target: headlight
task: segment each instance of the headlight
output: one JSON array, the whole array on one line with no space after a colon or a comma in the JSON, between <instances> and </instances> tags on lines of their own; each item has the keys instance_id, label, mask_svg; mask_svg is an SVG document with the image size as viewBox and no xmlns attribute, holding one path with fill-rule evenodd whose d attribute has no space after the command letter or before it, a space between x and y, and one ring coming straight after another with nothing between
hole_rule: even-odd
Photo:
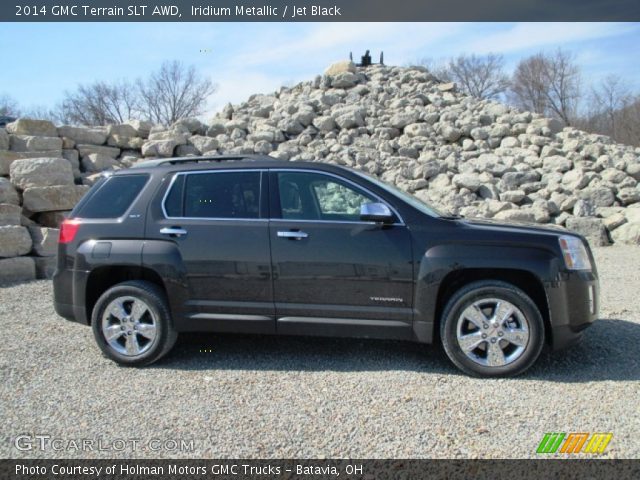
<instances>
[{"instance_id":1,"label":"headlight","mask_svg":"<svg viewBox=\"0 0 640 480\"><path fill-rule=\"evenodd\" d=\"M560 247L562 251L565 264L568 270L591 270L592 268L589 256L584 244L578 237L566 235L564 235L559 238Z\"/></svg>"}]
</instances>

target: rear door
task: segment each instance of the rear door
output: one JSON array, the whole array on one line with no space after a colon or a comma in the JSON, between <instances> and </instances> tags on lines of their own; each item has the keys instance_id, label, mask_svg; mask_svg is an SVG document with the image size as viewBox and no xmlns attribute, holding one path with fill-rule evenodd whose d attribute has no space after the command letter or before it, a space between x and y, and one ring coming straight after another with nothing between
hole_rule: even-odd
<instances>
[{"instance_id":1,"label":"rear door","mask_svg":"<svg viewBox=\"0 0 640 480\"><path fill-rule=\"evenodd\" d=\"M318 171L275 169L270 171L271 215L269 230L272 252L274 294L278 333L372 336L411 338L413 290L413 271L410 233L399 217L393 225L383 226L359 220L361 204L381 201L376 196L362 187L338 176Z\"/></svg>"},{"instance_id":2,"label":"rear door","mask_svg":"<svg viewBox=\"0 0 640 480\"><path fill-rule=\"evenodd\" d=\"M162 213L147 230L147 237L175 243L180 254L189 295L182 310L191 329L222 331L274 333L275 329L274 310L272 290L268 226L266 215L266 171L239 169L228 170L192 171L177 173L173 178L162 203Z\"/></svg>"}]
</instances>

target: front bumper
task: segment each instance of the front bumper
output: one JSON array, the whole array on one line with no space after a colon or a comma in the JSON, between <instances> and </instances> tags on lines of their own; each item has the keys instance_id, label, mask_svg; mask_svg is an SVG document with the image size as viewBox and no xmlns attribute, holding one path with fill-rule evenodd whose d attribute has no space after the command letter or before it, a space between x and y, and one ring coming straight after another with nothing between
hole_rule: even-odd
<instances>
[{"instance_id":1,"label":"front bumper","mask_svg":"<svg viewBox=\"0 0 640 480\"><path fill-rule=\"evenodd\" d=\"M588 327L598 318L599 308L599 283L596 271L572 271L560 273L558 281L552 282L546 288L549 309L551 329L551 345L554 350L565 348L580 340L583 330Z\"/></svg>"}]
</instances>

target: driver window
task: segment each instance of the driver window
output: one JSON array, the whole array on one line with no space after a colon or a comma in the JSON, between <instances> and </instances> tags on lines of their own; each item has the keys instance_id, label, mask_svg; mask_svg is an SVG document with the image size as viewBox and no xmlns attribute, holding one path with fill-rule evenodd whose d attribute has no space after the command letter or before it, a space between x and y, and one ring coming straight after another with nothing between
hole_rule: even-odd
<instances>
[{"instance_id":1,"label":"driver window","mask_svg":"<svg viewBox=\"0 0 640 480\"><path fill-rule=\"evenodd\" d=\"M339 221L358 221L360 217L360 206L366 203L377 201L369 195L346 182L342 182L338 179L327 175L305 172L278 172L278 181L280 196L281 216L285 219Z\"/></svg>"}]
</instances>

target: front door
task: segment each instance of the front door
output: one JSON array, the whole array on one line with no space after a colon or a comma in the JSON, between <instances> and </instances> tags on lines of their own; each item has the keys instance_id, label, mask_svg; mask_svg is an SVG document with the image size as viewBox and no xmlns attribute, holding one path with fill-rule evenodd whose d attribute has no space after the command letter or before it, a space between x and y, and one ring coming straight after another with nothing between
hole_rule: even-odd
<instances>
[{"instance_id":1,"label":"front door","mask_svg":"<svg viewBox=\"0 0 640 480\"><path fill-rule=\"evenodd\" d=\"M272 255L274 295L278 333L288 333L410 338L411 334L413 290L413 276L410 234L399 218L393 225L384 226L359 220L361 204L381 201L375 195L345 179L328 173L293 170L270 170L271 217L269 228Z\"/></svg>"},{"instance_id":2,"label":"front door","mask_svg":"<svg viewBox=\"0 0 640 480\"><path fill-rule=\"evenodd\" d=\"M182 258L188 290L183 308L186 322L190 329L202 330L273 333L275 329L268 230L268 222L261 210L262 176L268 174L259 170L222 170L182 172L177 174L164 201L163 215L151 228L148 236L175 242Z\"/></svg>"}]
</instances>

